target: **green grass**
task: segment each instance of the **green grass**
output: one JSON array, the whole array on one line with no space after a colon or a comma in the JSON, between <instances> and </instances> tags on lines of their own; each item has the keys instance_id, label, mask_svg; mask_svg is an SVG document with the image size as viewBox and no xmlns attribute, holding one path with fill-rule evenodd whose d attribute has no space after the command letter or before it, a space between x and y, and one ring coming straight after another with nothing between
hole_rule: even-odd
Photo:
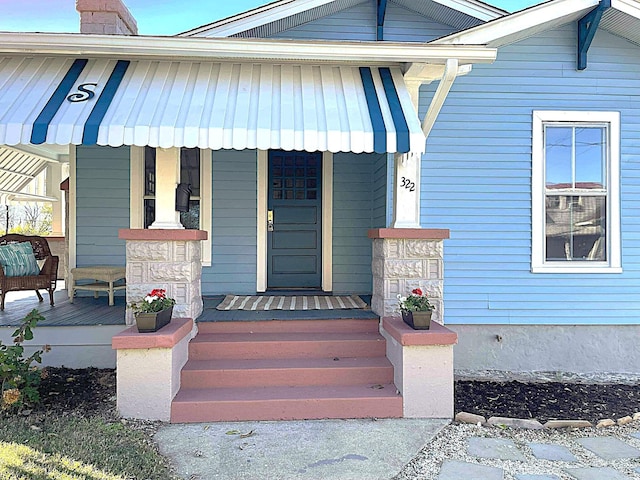
<instances>
[{"instance_id":1,"label":"green grass","mask_svg":"<svg viewBox=\"0 0 640 480\"><path fill-rule=\"evenodd\" d=\"M0 480L86 479L95 480L145 479L169 480L175 478L170 472L166 460L158 454L149 439L144 433L128 427L117 421L108 421L98 417L87 418L69 417L46 418L40 422L34 422L30 417L0 417Z\"/></svg>"}]
</instances>

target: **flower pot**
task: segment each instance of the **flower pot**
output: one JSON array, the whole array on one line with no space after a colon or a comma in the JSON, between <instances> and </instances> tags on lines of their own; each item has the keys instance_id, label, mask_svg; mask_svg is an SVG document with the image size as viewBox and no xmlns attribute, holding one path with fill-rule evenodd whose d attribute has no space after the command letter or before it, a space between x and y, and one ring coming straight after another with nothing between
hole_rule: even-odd
<instances>
[{"instance_id":1,"label":"flower pot","mask_svg":"<svg viewBox=\"0 0 640 480\"><path fill-rule=\"evenodd\" d=\"M135 314L136 325L140 333L148 333L155 332L161 328L169 324L172 316L173 306L157 312L147 313L139 313Z\"/></svg>"},{"instance_id":2,"label":"flower pot","mask_svg":"<svg viewBox=\"0 0 640 480\"><path fill-rule=\"evenodd\" d=\"M428 330L430 326L432 311L420 311L418 312L402 311L402 317L404 322L412 328L418 330Z\"/></svg>"}]
</instances>

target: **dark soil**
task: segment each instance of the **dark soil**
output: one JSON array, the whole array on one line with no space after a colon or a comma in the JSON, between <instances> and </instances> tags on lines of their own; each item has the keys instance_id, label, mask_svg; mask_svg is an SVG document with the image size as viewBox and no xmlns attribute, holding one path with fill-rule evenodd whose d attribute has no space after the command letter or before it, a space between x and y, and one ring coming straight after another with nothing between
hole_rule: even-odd
<instances>
[{"instance_id":1,"label":"dark soil","mask_svg":"<svg viewBox=\"0 0 640 480\"><path fill-rule=\"evenodd\" d=\"M541 383L465 381L456 381L455 386L455 412L465 411L489 417L496 416L519 418L536 418L542 422L552 419L577 419L595 422L604 418L617 419L640 411L640 385L615 384L611 385L593 384L559 383L555 382ZM93 415L116 417L116 386L115 371L111 369L73 369L48 367L40 387L41 403L33 408L33 413L88 416Z\"/></svg>"},{"instance_id":2,"label":"dark soil","mask_svg":"<svg viewBox=\"0 0 640 480\"><path fill-rule=\"evenodd\" d=\"M539 383L504 382L458 381L455 385L455 412L463 411L482 415L486 417L497 416L516 418L535 418L542 422L554 419L588 420L593 423L606 418L617 419L640 411L640 385L608 384L584 384L551 382Z\"/></svg>"}]
</instances>

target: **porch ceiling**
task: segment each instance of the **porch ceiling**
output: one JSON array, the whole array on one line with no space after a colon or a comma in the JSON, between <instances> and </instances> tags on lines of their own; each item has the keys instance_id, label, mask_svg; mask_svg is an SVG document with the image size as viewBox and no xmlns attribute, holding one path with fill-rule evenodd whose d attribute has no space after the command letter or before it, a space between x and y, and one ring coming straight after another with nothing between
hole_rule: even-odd
<instances>
[{"instance_id":1,"label":"porch ceiling","mask_svg":"<svg viewBox=\"0 0 640 480\"><path fill-rule=\"evenodd\" d=\"M29 200L34 201L38 200L55 201L55 198L51 198L23 193L22 190L30 184L36 176L44 170L49 162L57 162L56 159L15 148L0 146L0 196L5 196L9 200Z\"/></svg>"},{"instance_id":2,"label":"porch ceiling","mask_svg":"<svg viewBox=\"0 0 640 480\"><path fill-rule=\"evenodd\" d=\"M17 57L0 57L0 98L7 99L0 102L0 144L93 144L114 146L129 145L160 147L195 147L216 149L275 149L340 152L424 152L425 138L399 68L255 63L148 60L80 59L60 57Z\"/></svg>"}]
</instances>

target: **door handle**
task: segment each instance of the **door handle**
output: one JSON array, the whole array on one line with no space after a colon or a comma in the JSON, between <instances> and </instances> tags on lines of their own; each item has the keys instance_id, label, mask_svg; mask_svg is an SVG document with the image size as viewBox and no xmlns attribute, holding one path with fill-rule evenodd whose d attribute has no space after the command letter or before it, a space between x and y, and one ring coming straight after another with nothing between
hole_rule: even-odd
<instances>
[{"instance_id":1,"label":"door handle","mask_svg":"<svg viewBox=\"0 0 640 480\"><path fill-rule=\"evenodd\" d=\"M267 217L267 231L269 232L273 232L274 230L274 214L273 210L268 210Z\"/></svg>"}]
</instances>

